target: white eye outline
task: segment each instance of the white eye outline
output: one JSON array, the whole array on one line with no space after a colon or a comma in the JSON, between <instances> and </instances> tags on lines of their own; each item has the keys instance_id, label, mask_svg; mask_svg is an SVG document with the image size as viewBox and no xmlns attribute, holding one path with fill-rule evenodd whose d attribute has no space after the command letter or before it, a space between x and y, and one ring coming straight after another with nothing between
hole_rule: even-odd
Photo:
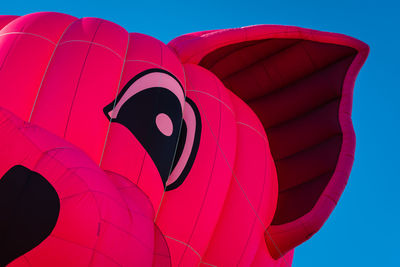
<instances>
[{"instance_id":1,"label":"white eye outline","mask_svg":"<svg viewBox=\"0 0 400 267\"><path fill-rule=\"evenodd\" d=\"M185 97L184 90L182 86L178 80L170 73L162 69L149 69L140 73L130 80L121 91L116 99L111 103L104 108L104 112L108 119L116 119L121 108L127 100L128 100L133 96L142 91L157 87L166 89L172 92L178 99L180 103L182 114L185 101Z\"/></svg>"}]
</instances>

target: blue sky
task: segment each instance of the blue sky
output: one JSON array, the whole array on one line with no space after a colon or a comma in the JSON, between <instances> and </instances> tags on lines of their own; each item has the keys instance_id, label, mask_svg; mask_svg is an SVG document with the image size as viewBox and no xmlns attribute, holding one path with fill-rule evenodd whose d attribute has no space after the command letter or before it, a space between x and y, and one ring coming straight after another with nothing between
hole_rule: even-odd
<instances>
[{"instance_id":1,"label":"blue sky","mask_svg":"<svg viewBox=\"0 0 400 267\"><path fill-rule=\"evenodd\" d=\"M400 176L398 171L400 146L399 137L399 108L400 88L399 84L400 34L398 16L400 5L397 1L353 1L349 0L323 1L253 1L249 0L235 1L155 1L87 1L83 0L57 1L23 1L2 1L0 13L21 15L38 11L55 11L67 13L79 17L98 17L110 20L121 25L131 32L139 32L148 34L166 42L181 34L202 30L221 28L228 28L258 24L274 24L293 25L326 31L343 33L357 38L369 44L371 50L369 58L360 73L355 86L353 113L353 118L357 139L356 157L352 173L345 191L335 210L323 228L309 241L296 249L293 267L332 266L398 266L398 259L400 232L400 217L399 198Z\"/></svg>"}]
</instances>

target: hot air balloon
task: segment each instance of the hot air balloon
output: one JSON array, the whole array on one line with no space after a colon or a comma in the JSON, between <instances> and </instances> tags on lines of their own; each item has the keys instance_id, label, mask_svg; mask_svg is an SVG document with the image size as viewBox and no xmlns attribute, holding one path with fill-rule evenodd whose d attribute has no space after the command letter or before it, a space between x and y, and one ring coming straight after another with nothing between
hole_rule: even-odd
<instances>
[{"instance_id":1,"label":"hot air balloon","mask_svg":"<svg viewBox=\"0 0 400 267\"><path fill-rule=\"evenodd\" d=\"M114 23L98 18L77 18L62 13L41 12L20 16L0 16L0 33L0 159L0 265L21 266L291 266L294 248L318 231L329 217L346 185L354 157L355 137L351 121L352 95L355 79L368 54L368 45L347 36L288 26L259 25L234 29L199 32L177 37L167 45L147 35L129 32Z\"/></svg>"}]
</instances>

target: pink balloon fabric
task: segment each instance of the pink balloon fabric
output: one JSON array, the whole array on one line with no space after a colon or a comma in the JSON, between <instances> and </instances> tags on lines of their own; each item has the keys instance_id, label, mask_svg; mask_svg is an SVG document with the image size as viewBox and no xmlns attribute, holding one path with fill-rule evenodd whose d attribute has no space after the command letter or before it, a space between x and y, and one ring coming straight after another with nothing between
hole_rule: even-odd
<instances>
[{"instance_id":1,"label":"pink balloon fabric","mask_svg":"<svg viewBox=\"0 0 400 267\"><path fill-rule=\"evenodd\" d=\"M136 265L145 266L170 266L168 248L162 235L154 223L154 212L148 197L134 184L124 177L114 173L104 171L79 149L62 139L35 125L24 122L11 113L2 108L0 112L1 136L1 170L2 174L14 166L23 166L32 171L39 173L48 181L58 194L60 206L57 222L52 231L41 243L10 263L8 266L132 266ZM30 221L16 226L31 228ZM5 256L10 253L7 249L2 251L2 265ZM14 209L24 208L14 204ZM33 183L27 182L25 186L29 186ZM16 240L22 244L25 240Z\"/></svg>"},{"instance_id":2,"label":"pink balloon fabric","mask_svg":"<svg viewBox=\"0 0 400 267\"><path fill-rule=\"evenodd\" d=\"M287 26L254 26L236 29L193 33L176 38L167 45L147 35L129 32L114 23L96 18L77 18L61 13L41 12L22 16L0 16L0 147L0 197L1 229L8 229L0 237L0 265L17 266L263 266L280 267L291 265L295 247L310 238L325 222L343 191L351 169L355 142L351 119L352 91L356 76L368 54L368 46L350 37Z\"/></svg>"}]
</instances>

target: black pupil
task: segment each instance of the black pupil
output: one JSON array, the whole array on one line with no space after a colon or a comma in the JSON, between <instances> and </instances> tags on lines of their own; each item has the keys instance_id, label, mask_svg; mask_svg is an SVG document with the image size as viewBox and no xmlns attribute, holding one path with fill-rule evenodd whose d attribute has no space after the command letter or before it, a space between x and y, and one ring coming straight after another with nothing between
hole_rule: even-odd
<instances>
[{"instance_id":1,"label":"black pupil","mask_svg":"<svg viewBox=\"0 0 400 267\"><path fill-rule=\"evenodd\" d=\"M119 111L117 117L113 120L128 128L134 135L147 151L154 162L158 170L165 185L169 175L172 169L175 153L177 147L182 120L182 112L181 105L176 95L167 89L159 87L153 87L142 91L134 95L123 104ZM171 119L173 132L170 136L164 135L157 126L156 121L156 117L161 113L166 114Z\"/></svg>"}]
</instances>

